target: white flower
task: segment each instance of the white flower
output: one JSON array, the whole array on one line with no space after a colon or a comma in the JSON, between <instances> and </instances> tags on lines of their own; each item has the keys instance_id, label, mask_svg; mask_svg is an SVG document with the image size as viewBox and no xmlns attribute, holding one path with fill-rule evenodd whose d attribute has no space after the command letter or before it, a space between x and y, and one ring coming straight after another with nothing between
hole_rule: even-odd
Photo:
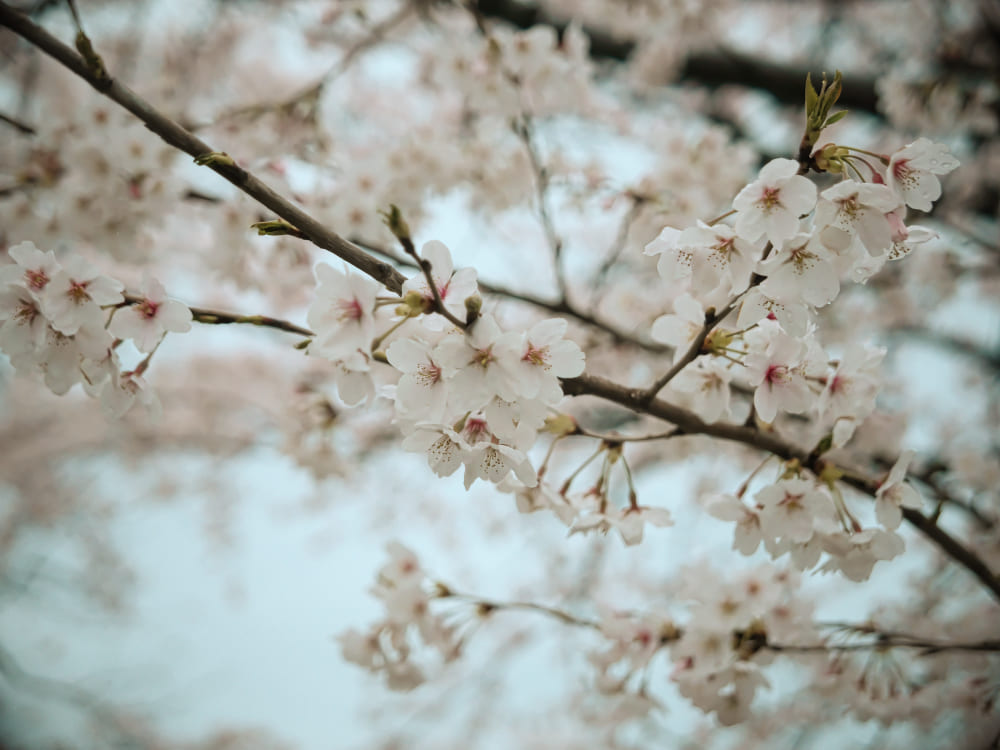
<instances>
[{"instance_id":1,"label":"white flower","mask_svg":"<svg viewBox=\"0 0 1000 750\"><path fill-rule=\"evenodd\" d=\"M101 306L118 304L123 301L123 286L120 282L99 274L96 268L79 256L72 256L45 287L43 298L43 308L54 329L66 335L75 334L80 327L89 324L104 326L104 316Z\"/></svg>"},{"instance_id":2,"label":"white flower","mask_svg":"<svg viewBox=\"0 0 1000 750\"><path fill-rule=\"evenodd\" d=\"M780 332L772 338L765 353L752 352L745 357L746 374L751 385L755 386L754 405L760 418L767 423L773 422L779 409L795 413L801 413L807 410L812 402L812 394L800 366L805 362L805 345L800 341Z\"/></svg>"},{"instance_id":3,"label":"white flower","mask_svg":"<svg viewBox=\"0 0 1000 750\"><path fill-rule=\"evenodd\" d=\"M378 284L366 276L338 271L327 264L319 264L315 270L319 284L316 290L316 296L308 311L307 318L309 324L317 334L309 350L334 361L343 355L359 349L367 352L374 336L374 313Z\"/></svg>"},{"instance_id":4,"label":"white flower","mask_svg":"<svg viewBox=\"0 0 1000 750\"><path fill-rule=\"evenodd\" d=\"M735 225L736 233L750 242L755 242L763 235L776 246L793 236L799 230L799 217L812 210L816 202L817 189L808 178L798 174L799 163L789 159L774 159L762 168L756 180L743 188L734 200L733 205L737 212Z\"/></svg>"},{"instance_id":5,"label":"white flower","mask_svg":"<svg viewBox=\"0 0 1000 750\"><path fill-rule=\"evenodd\" d=\"M691 408L704 420L709 423L716 422L721 418L730 416L730 383L732 372L724 361L716 358L701 357L679 372L671 382L672 389L680 393L692 394Z\"/></svg>"},{"instance_id":6,"label":"white flower","mask_svg":"<svg viewBox=\"0 0 1000 750\"><path fill-rule=\"evenodd\" d=\"M721 282L727 283L731 294L736 294L746 288L759 249L744 239L731 227L725 224L717 224L711 227L700 221L698 226L685 229L677 240L678 247L688 256L692 278L692 289L697 293L709 293Z\"/></svg>"},{"instance_id":7,"label":"white flower","mask_svg":"<svg viewBox=\"0 0 1000 750\"><path fill-rule=\"evenodd\" d=\"M450 428L444 425L417 425L416 429L404 439L402 446L405 450L419 452L426 451L429 465L432 471L440 477L450 476L462 465L465 453L469 447L465 440Z\"/></svg>"},{"instance_id":8,"label":"white flower","mask_svg":"<svg viewBox=\"0 0 1000 750\"><path fill-rule=\"evenodd\" d=\"M431 346L421 341L403 338L393 342L386 351L386 356L390 364L403 374L396 385L395 398L397 412L404 417L415 421L437 423L443 419L449 389L442 365L435 360L436 354Z\"/></svg>"},{"instance_id":9,"label":"white flower","mask_svg":"<svg viewBox=\"0 0 1000 750\"><path fill-rule=\"evenodd\" d=\"M773 538L786 538L795 543L807 543L813 535L813 520L822 513L827 506L826 498L818 491L812 482L803 479L791 478L763 488L755 496L762 508L760 513L761 525L765 534Z\"/></svg>"},{"instance_id":10,"label":"white flower","mask_svg":"<svg viewBox=\"0 0 1000 750\"><path fill-rule=\"evenodd\" d=\"M642 541L645 522L661 528L673 524L668 509L639 506L635 508L629 507L622 509L615 507L608 507L603 512L595 511L579 516L570 530L570 534L597 531L604 534L613 528L619 532L626 545L636 545Z\"/></svg>"},{"instance_id":11,"label":"white flower","mask_svg":"<svg viewBox=\"0 0 1000 750\"><path fill-rule=\"evenodd\" d=\"M175 300L167 299L163 284L148 276L142 285L142 300L116 312L108 328L112 335L120 339L131 339L139 351L148 353L153 351L166 332L188 332L191 327L192 313L186 306Z\"/></svg>"},{"instance_id":12,"label":"white flower","mask_svg":"<svg viewBox=\"0 0 1000 750\"><path fill-rule=\"evenodd\" d=\"M60 265L56 260L53 251L42 252L30 240L13 246L8 249L9 255L17 264L0 268L0 287L10 284L17 284L22 286L38 299L47 285L60 269Z\"/></svg>"},{"instance_id":13,"label":"white flower","mask_svg":"<svg viewBox=\"0 0 1000 750\"><path fill-rule=\"evenodd\" d=\"M100 394L101 405L105 413L112 418L119 418L129 411L136 401L146 407L155 418L160 414L161 407L158 399L141 374L134 371L120 372L114 370L111 378L105 385Z\"/></svg>"},{"instance_id":14,"label":"white flower","mask_svg":"<svg viewBox=\"0 0 1000 750\"><path fill-rule=\"evenodd\" d=\"M932 203L941 196L941 186L937 175L947 174L959 166L959 162L943 144L934 143L926 138L920 138L901 149L891 156L887 172L887 184L908 206L923 211L931 211Z\"/></svg>"},{"instance_id":15,"label":"white flower","mask_svg":"<svg viewBox=\"0 0 1000 750\"><path fill-rule=\"evenodd\" d=\"M657 262L657 272L664 280L670 282L691 276L693 255L689 250L680 248L678 242L681 231L675 228L667 226L662 229L659 235L645 246L643 253L648 256L660 256Z\"/></svg>"},{"instance_id":16,"label":"white flower","mask_svg":"<svg viewBox=\"0 0 1000 750\"><path fill-rule=\"evenodd\" d=\"M910 463L915 455L913 451L905 451L899 457L886 478L876 491L876 515L880 523L891 531L899 527L902 519L902 507L919 510L922 505L919 493L911 486L903 481Z\"/></svg>"},{"instance_id":17,"label":"white flower","mask_svg":"<svg viewBox=\"0 0 1000 750\"><path fill-rule=\"evenodd\" d=\"M733 494L723 494L710 497L705 507L711 516L725 521L736 521L736 526L733 544L734 549L748 556L754 553L759 546L762 539L760 515L755 509L751 509Z\"/></svg>"},{"instance_id":18,"label":"white flower","mask_svg":"<svg viewBox=\"0 0 1000 750\"><path fill-rule=\"evenodd\" d=\"M579 376L584 370L584 354L574 342L564 339L567 323L562 319L548 319L535 324L520 340L513 357L504 358L511 373L511 377L519 396L528 399L538 398L548 404L555 404L563 395L558 378Z\"/></svg>"},{"instance_id":19,"label":"white flower","mask_svg":"<svg viewBox=\"0 0 1000 750\"><path fill-rule=\"evenodd\" d=\"M705 322L705 314L701 303L690 294L686 293L679 296L673 303L675 313L661 315L653 322L650 334L654 340L675 347L674 357L675 361L684 355L686 350L699 334L704 326Z\"/></svg>"},{"instance_id":20,"label":"white flower","mask_svg":"<svg viewBox=\"0 0 1000 750\"><path fill-rule=\"evenodd\" d=\"M834 266L829 262L827 252L810 234L800 233L781 244L780 249L759 265L759 272L768 277L768 290L776 294L780 299L789 300L801 299L816 307L821 307L831 302L839 292L839 280Z\"/></svg>"},{"instance_id":21,"label":"white flower","mask_svg":"<svg viewBox=\"0 0 1000 750\"><path fill-rule=\"evenodd\" d=\"M36 297L27 289L20 286L9 286L0 290L0 349L10 356L25 354L33 352L43 346L47 335L48 321L42 313Z\"/></svg>"},{"instance_id":22,"label":"white flower","mask_svg":"<svg viewBox=\"0 0 1000 750\"><path fill-rule=\"evenodd\" d=\"M503 333L492 316L483 315L461 336L451 336L442 341L437 350L442 364L453 376L452 387L457 399L456 404L467 404L467 410L477 408L495 395L509 401L517 400L518 392L511 375L516 348L517 333Z\"/></svg>"},{"instance_id":23,"label":"white flower","mask_svg":"<svg viewBox=\"0 0 1000 750\"><path fill-rule=\"evenodd\" d=\"M745 329L765 318L773 318L791 336L804 336L810 323L810 310L797 296L789 297L782 294L785 290L775 287L768 278L765 281L749 290L742 300L736 325L741 329Z\"/></svg>"},{"instance_id":24,"label":"white flower","mask_svg":"<svg viewBox=\"0 0 1000 750\"><path fill-rule=\"evenodd\" d=\"M880 560L890 560L902 553L905 548L902 538L893 532L872 528L853 533L840 532L824 535L823 544L824 548L830 556L820 568L820 572L840 571L850 580L860 582L868 579L876 562Z\"/></svg>"},{"instance_id":25,"label":"white flower","mask_svg":"<svg viewBox=\"0 0 1000 750\"><path fill-rule=\"evenodd\" d=\"M856 237L872 255L882 255L890 248L890 226L886 215L899 206L899 200L886 185L862 183L851 180L845 180L824 191L817 205L814 221L820 239L825 246L838 253L843 253Z\"/></svg>"},{"instance_id":26,"label":"white flower","mask_svg":"<svg viewBox=\"0 0 1000 750\"><path fill-rule=\"evenodd\" d=\"M903 209L889 213L888 218L892 232L891 238L892 245L888 253L888 260L896 261L909 254L915 245L922 244L938 237L936 232L920 226L905 226L903 219Z\"/></svg>"}]
</instances>

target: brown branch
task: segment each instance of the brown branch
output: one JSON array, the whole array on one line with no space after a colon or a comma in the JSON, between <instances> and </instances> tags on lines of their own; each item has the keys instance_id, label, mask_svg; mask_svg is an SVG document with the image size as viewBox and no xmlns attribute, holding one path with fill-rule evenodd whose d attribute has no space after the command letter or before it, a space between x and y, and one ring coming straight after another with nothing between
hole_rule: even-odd
<instances>
[{"instance_id":1,"label":"brown branch","mask_svg":"<svg viewBox=\"0 0 1000 750\"><path fill-rule=\"evenodd\" d=\"M479 280L478 285L481 291L515 301L522 302L558 314L570 316L584 324L603 331L621 343L629 344L656 353L670 353L672 349L656 342L639 338L607 321L581 310L569 301L551 301L543 298L509 289L504 286ZM417 269L417 266L406 258L377 243L354 237L352 241L370 252L386 258L402 266Z\"/></svg>"},{"instance_id":2,"label":"brown branch","mask_svg":"<svg viewBox=\"0 0 1000 750\"><path fill-rule=\"evenodd\" d=\"M245 315L197 307L187 307L191 312L195 322L206 324L249 324L263 327L267 327L308 337L316 336L312 331L285 320L261 315ZM141 304L145 299L135 295L125 294L125 302L129 304Z\"/></svg>"},{"instance_id":3,"label":"brown branch","mask_svg":"<svg viewBox=\"0 0 1000 750\"><path fill-rule=\"evenodd\" d=\"M128 88L113 78L100 75L79 54L4 2L0 1L0 25L10 29L86 81L99 92L117 103L137 117L152 131L170 145L190 155L288 222L317 246L332 253L395 292L400 292L404 278L390 265L378 260L324 226L304 211L288 201L256 177L163 114Z\"/></svg>"},{"instance_id":4,"label":"brown branch","mask_svg":"<svg viewBox=\"0 0 1000 750\"><path fill-rule=\"evenodd\" d=\"M830 464L822 458L788 443L773 433L765 433L749 426L724 423L706 423L692 412L659 399L648 400L644 389L630 388L596 376L584 375L561 381L564 393L568 395L591 395L623 406L639 413L645 413L676 425L681 432L690 435L701 434L750 446L773 454L786 460L797 460L804 467L818 475ZM996 597L1000 600L1000 580L978 556L921 512L907 508L902 508L903 517L950 557L975 575ZM873 497L881 484L875 479L845 474L841 481Z\"/></svg>"},{"instance_id":5,"label":"brown branch","mask_svg":"<svg viewBox=\"0 0 1000 750\"><path fill-rule=\"evenodd\" d=\"M0 122L3 122L11 126L23 134L32 136L37 134L37 130L33 127L22 121L6 114L0 113Z\"/></svg>"},{"instance_id":6,"label":"brown branch","mask_svg":"<svg viewBox=\"0 0 1000 750\"><path fill-rule=\"evenodd\" d=\"M868 626L841 625L840 627L855 631L868 639L863 642L845 643L787 644L769 642L763 632L758 635L737 631L733 632L733 643L744 644L752 651L768 650L776 652L797 653L863 651L883 650L890 648L910 648L922 651L922 656L951 651L1000 652L1000 640L989 640L969 642L945 642L929 640L903 633L880 631ZM507 602L485 599L452 591L446 584L437 583L437 599L455 599L475 606L484 617L498 611L531 611L546 615L567 625L601 631L601 622L579 617L559 608L532 602L515 601ZM660 636L660 645L666 645L680 639L684 633L682 628L671 626L667 632Z\"/></svg>"}]
</instances>

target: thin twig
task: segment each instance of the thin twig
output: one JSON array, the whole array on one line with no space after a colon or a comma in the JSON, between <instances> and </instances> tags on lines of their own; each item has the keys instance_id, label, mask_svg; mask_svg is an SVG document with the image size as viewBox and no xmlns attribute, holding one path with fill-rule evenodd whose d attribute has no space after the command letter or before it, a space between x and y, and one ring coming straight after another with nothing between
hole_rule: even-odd
<instances>
[{"instance_id":1,"label":"thin twig","mask_svg":"<svg viewBox=\"0 0 1000 750\"><path fill-rule=\"evenodd\" d=\"M549 172L542 162L535 141L532 119L529 113L522 113L520 120L514 124L514 130L524 146L532 169L536 196L537 210L552 256L554 269L560 301L567 301L567 288L561 261L563 242L556 231L552 218L549 203Z\"/></svg>"},{"instance_id":2,"label":"thin twig","mask_svg":"<svg viewBox=\"0 0 1000 750\"><path fill-rule=\"evenodd\" d=\"M494 295L525 303L558 314L562 314L575 318L580 322L603 331L621 343L629 344L655 353L670 353L672 349L656 342L639 338L605 320L596 317L579 309L569 301L553 301L510 289L504 286L479 280L478 285L481 291ZM358 238L352 238L352 242L401 266L417 269L418 266L403 256L375 242Z\"/></svg>"},{"instance_id":3,"label":"thin twig","mask_svg":"<svg viewBox=\"0 0 1000 750\"><path fill-rule=\"evenodd\" d=\"M647 199L639 194L629 192L628 196L631 201L630 207L622 218L614 241L604 261L595 275L594 286L602 284L607 274L619 259L626 246L630 229L642 211Z\"/></svg>"},{"instance_id":4,"label":"thin twig","mask_svg":"<svg viewBox=\"0 0 1000 750\"><path fill-rule=\"evenodd\" d=\"M345 72L362 53L384 39L387 34L414 14L416 10L416 3L406 2L395 13L371 27L368 34L348 48L336 63L332 66L315 82L298 92L278 102L249 105L232 109L217 116L210 121L191 125L194 130L207 128L229 120L244 117L253 119L268 112L288 112L301 102L316 102L325 87Z\"/></svg>"},{"instance_id":5,"label":"thin twig","mask_svg":"<svg viewBox=\"0 0 1000 750\"><path fill-rule=\"evenodd\" d=\"M636 436L621 435L616 433L604 433L594 432L578 426L577 431L569 433L569 436L578 435L602 440L606 442L614 443L637 442L647 442L667 439L679 436L683 434L676 428L664 432L652 434Z\"/></svg>"},{"instance_id":6,"label":"thin twig","mask_svg":"<svg viewBox=\"0 0 1000 750\"><path fill-rule=\"evenodd\" d=\"M21 133L25 135L36 135L37 131L35 128L16 118L2 113L0 113L0 122L4 122L13 127Z\"/></svg>"},{"instance_id":7,"label":"thin twig","mask_svg":"<svg viewBox=\"0 0 1000 750\"><path fill-rule=\"evenodd\" d=\"M261 315L246 315L197 307L189 307L195 322L206 324L247 324L271 328L308 337L315 337L314 333L310 330L285 320ZM125 302L129 304L141 304L145 299L135 295L125 294Z\"/></svg>"},{"instance_id":8,"label":"thin twig","mask_svg":"<svg viewBox=\"0 0 1000 750\"><path fill-rule=\"evenodd\" d=\"M930 640L903 633L880 631L867 626L844 625L845 629L854 630L868 638L864 642L844 643L788 644L770 642L764 637L752 644L755 650L767 650L777 652L801 653L858 651L874 651L892 648L903 648L916 649L927 655L951 651L1000 652L1000 639L969 642L945 642ZM531 611L543 614L568 625L601 631L601 622L579 617L559 608L532 602L516 601L507 602L487 599L455 592L443 584L438 584L438 598L460 600L476 607L486 615L496 611ZM684 634L683 628L672 626L660 638L660 644L665 645L679 640ZM734 642L746 638L747 633L733 632Z\"/></svg>"}]
</instances>

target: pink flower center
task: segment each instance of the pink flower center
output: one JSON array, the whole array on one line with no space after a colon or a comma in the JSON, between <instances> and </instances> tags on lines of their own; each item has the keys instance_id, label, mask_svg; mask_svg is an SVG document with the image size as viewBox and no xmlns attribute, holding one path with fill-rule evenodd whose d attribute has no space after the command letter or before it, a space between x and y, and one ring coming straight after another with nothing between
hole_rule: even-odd
<instances>
[{"instance_id":1,"label":"pink flower center","mask_svg":"<svg viewBox=\"0 0 1000 750\"><path fill-rule=\"evenodd\" d=\"M145 298L137 307L139 314L144 318L148 320L155 317L159 308L159 304Z\"/></svg>"},{"instance_id":2,"label":"pink flower center","mask_svg":"<svg viewBox=\"0 0 1000 750\"><path fill-rule=\"evenodd\" d=\"M87 291L87 289L89 282L87 281L80 282L73 280L70 283L67 294L74 303L80 305L91 299Z\"/></svg>"},{"instance_id":3,"label":"pink flower center","mask_svg":"<svg viewBox=\"0 0 1000 750\"><path fill-rule=\"evenodd\" d=\"M485 420L481 418L470 418L467 421L463 432L470 443L476 443L488 436L489 434L488 426Z\"/></svg>"},{"instance_id":4,"label":"pink flower center","mask_svg":"<svg viewBox=\"0 0 1000 750\"><path fill-rule=\"evenodd\" d=\"M41 269L35 270L27 270L25 273L25 278L28 285L33 290L40 290L44 288L50 280L47 274Z\"/></svg>"},{"instance_id":5,"label":"pink flower center","mask_svg":"<svg viewBox=\"0 0 1000 750\"><path fill-rule=\"evenodd\" d=\"M769 213L776 208L782 207L780 199L780 188L774 187L765 187L762 192L756 204L767 213Z\"/></svg>"},{"instance_id":6,"label":"pink flower center","mask_svg":"<svg viewBox=\"0 0 1000 750\"><path fill-rule=\"evenodd\" d=\"M906 177L910 174L911 170L908 165L909 161L908 159L901 159L893 165L892 170L894 178L899 181L905 181Z\"/></svg>"},{"instance_id":7,"label":"pink flower center","mask_svg":"<svg viewBox=\"0 0 1000 750\"><path fill-rule=\"evenodd\" d=\"M537 348L529 342L528 348L522 357L522 361L531 363L533 365L543 367L545 370L551 368L548 361L549 355L549 347L545 346Z\"/></svg>"},{"instance_id":8,"label":"pink flower center","mask_svg":"<svg viewBox=\"0 0 1000 750\"><path fill-rule=\"evenodd\" d=\"M340 311L340 320L347 320L360 321L363 316L363 310L360 302L356 297L348 300L339 300L337 306Z\"/></svg>"},{"instance_id":9,"label":"pink flower center","mask_svg":"<svg viewBox=\"0 0 1000 750\"><path fill-rule=\"evenodd\" d=\"M773 385L781 385L786 383L790 380L788 367L785 365L770 365L767 370L765 376L765 381Z\"/></svg>"},{"instance_id":10,"label":"pink flower center","mask_svg":"<svg viewBox=\"0 0 1000 750\"><path fill-rule=\"evenodd\" d=\"M441 380L441 368L432 361L428 360L427 364L420 364L417 368L417 379L425 386L429 387L434 385Z\"/></svg>"},{"instance_id":11,"label":"pink flower center","mask_svg":"<svg viewBox=\"0 0 1000 750\"><path fill-rule=\"evenodd\" d=\"M485 370L495 361L495 357L492 352L492 345L484 349L477 350L470 363L476 365Z\"/></svg>"}]
</instances>

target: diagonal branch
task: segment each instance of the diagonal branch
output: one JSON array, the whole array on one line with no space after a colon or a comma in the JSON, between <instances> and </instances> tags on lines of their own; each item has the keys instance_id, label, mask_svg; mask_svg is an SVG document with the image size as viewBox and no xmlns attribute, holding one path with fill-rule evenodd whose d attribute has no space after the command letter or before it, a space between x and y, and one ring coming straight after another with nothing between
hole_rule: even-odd
<instances>
[{"instance_id":1,"label":"diagonal branch","mask_svg":"<svg viewBox=\"0 0 1000 750\"><path fill-rule=\"evenodd\" d=\"M786 460L797 460L803 466L818 475L831 465L822 458L791 444L776 435L762 432L750 426L721 423L706 423L692 412L659 399L648 400L646 390L630 388L596 376L583 375L576 378L564 379L560 382L566 395L592 395L618 404L637 412L651 415L676 425L683 433L691 435L701 434L747 445L773 454ZM976 576L996 597L1000 600L1000 577L993 573L981 558L929 518L917 510L902 508L903 517L945 553ZM879 480L853 475L844 475L841 481L869 495L875 495L880 485Z\"/></svg>"},{"instance_id":2,"label":"diagonal branch","mask_svg":"<svg viewBox=\"0 0 1000 750\"><path fill-rule=\"evenodd\" d=\"M170 145L190 155L298 229L305 237L319 247L332 253L395 292L400 292L404 278L392 266L379 260L324 226L304 211L284 198L250 172L237 165L232 159L220 153L158 110L127 87L101 71L93 69L83 57L6 3L0 1L0 25L10 29L86 81L99 92L117 103L137 117L152 131Z\"/></svg>"}]
</instances>

